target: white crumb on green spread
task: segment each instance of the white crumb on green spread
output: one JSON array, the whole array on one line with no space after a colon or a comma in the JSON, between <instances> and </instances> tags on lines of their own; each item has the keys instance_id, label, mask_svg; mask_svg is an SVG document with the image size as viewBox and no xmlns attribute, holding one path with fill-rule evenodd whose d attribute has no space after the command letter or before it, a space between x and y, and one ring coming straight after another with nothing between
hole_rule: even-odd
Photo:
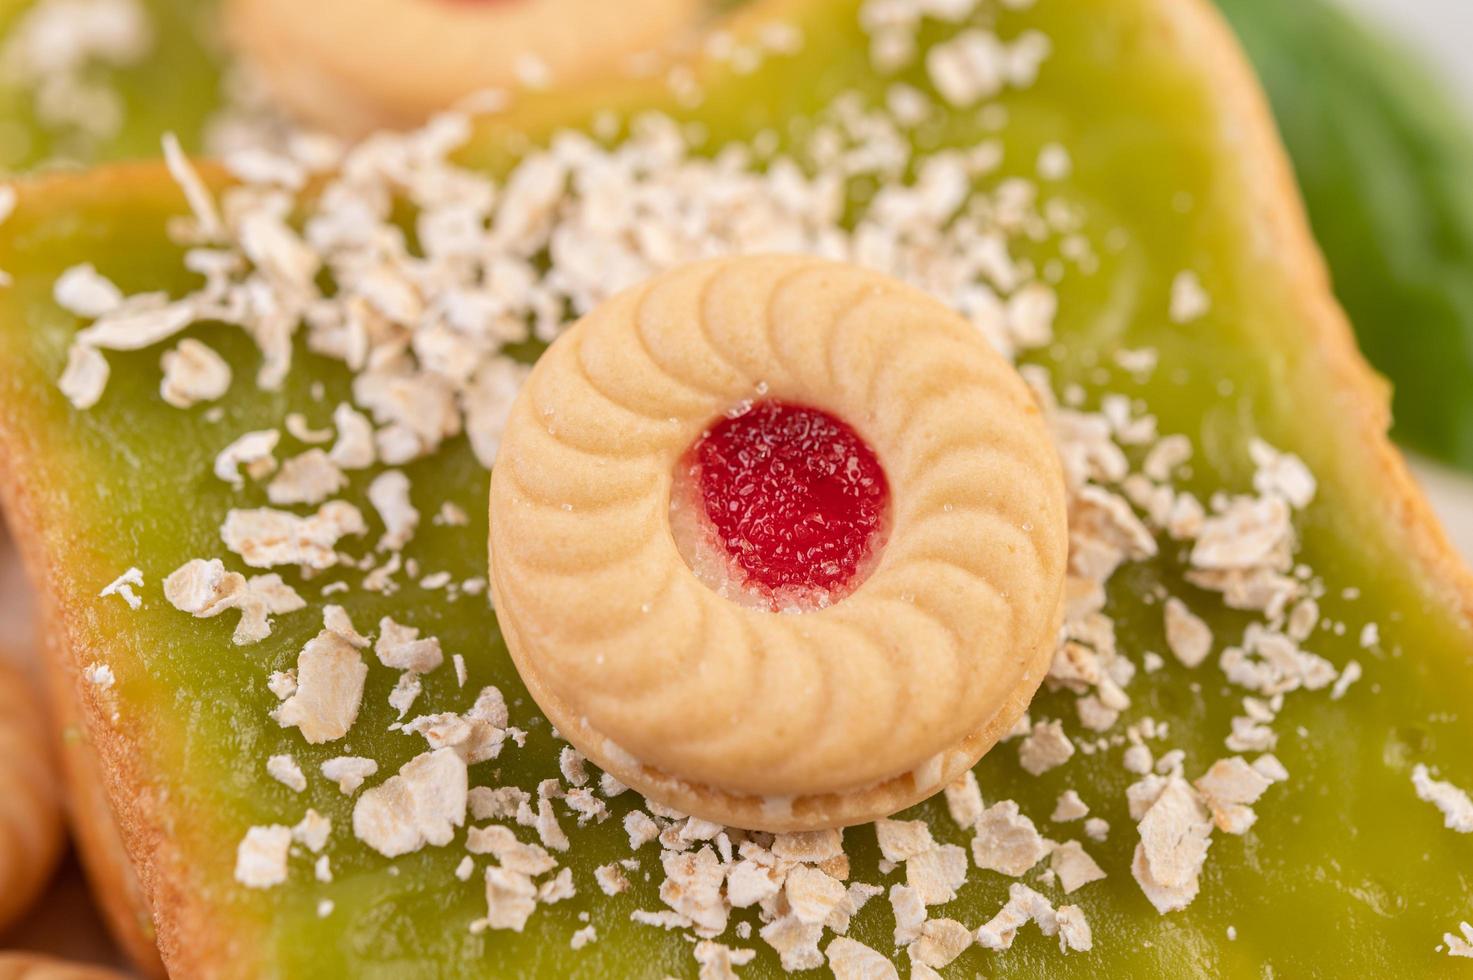
<instances>
[{"instance_id":1,"label":"white crumb on green spread","mask_svg":"<svg viewBox=\"0 0 1473 980\"><path fill-rule=\"evenodd\" d=\"M284 825L252 826L238 845L235 872L235 879L249 888L269 888L284 883L287 878L287 859L292 840L292 830Z\"/></svg>"},{"instance_id":2,"label":"white crumb on green spread","mask_svg":"<svg viewBox=\"0 0 1473 980\"><path fill-rule=\"evenodd\" d=\"M1473 958L1473 924L1463 920L1459 925L1460 935L1456 935L1450 932L1444 934L1443 941L1447 956L1459 958Z\"/></svg>"},{"instance_id":3,"label":"white crumb on green spread","mask_svg":"<svg viewBox=\"0 0 1473 980\"><path fill-rule=\"evenodd\" d=\"M139 610L142 605L142 598L134 591L134 587L142 588L144 584L144 577L142 571L136 567L132 567L103 588L98 595L100 599L117 594L132 610Z\"/></svg>"},{"instance_id":4,"label":"white crumb on green spread","mask_svg":"<svg viewBox=\"0 0 1473 980\"><path fill-rule=\"evenodd\" d=\"M1211 301L1196 274L1190 271L1185 271L1178 274L1172 283L1171 290L1169 316L1174 323L1185 324L1204 316L1211 309Z\"/></svg>"},{"instance_id":5,"label":"white crumb on green spread","mask_svg":"<svg viewBox=\"0 0 1473 980\"><path fill-rule=\"evenodd\" d=\"M267 761L266 768L271 777L296 792L301 792L305 790L307 785L305 776L293 757L287 754L272 755Z\"/></svg>"},{"instance_id":6,"label":"white crumb on green spread","mask_svg":"<svg viewBox=\"0 0 1473 980\"><path fill-rule=\"evenodd\" d=\"M1446 828L1461 833L1473 833L1473 800L1466 791L1450 782L1434 779L1426 765L1418 764L1412 770L1412 783L1418 798L1435 806L1442 814Z\"/></svg>"}]
</instances>

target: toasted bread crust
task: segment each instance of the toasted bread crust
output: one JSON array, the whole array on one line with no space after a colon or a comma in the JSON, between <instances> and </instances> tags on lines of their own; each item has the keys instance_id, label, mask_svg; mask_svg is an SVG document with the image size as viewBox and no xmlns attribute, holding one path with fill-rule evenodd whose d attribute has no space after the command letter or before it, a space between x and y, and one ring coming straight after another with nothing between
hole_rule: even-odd
<instances>
[{"instance_id":1,"label":"toasted bread crust","mask_svg":"<svg viewBox=\"0 0 1473 980\"><path fill-rule=\"evenodd\" d=\"M1331 294L1327 270L1314 244L1288 161L1278 139L1265 97L1226 24L1206 0L1138 0L1195 65L1214 78L1213 94L1224 122L1232 124L1235 146L1234 187L1278 277L1287 281L1287 300L1303 324L1305 349L1312 352L1295 369L1318 385L1326 418L1336 417L1337 477L1353 477L1377 503L1377 517L1390 530L1383 533L1408 555L1420 588L1450 609L1473 634L1473 573L1462 563L1387 433L1390 417L1388 387L1361 358L1346 318ZM45 450L0 425L0 502L7 508L30 575L41 595L50 658L81 693L81 711L88 738L97 750L106 792L158 925L160 952L172 975L194 977L255 976L260 947L247 925L227 920L195 887L196 876L165 830L172 814L153 790L153 775L146 767L148 736L125 718L114 724L103 703L83 689L78 670L86 650L106 649L106 638L90 634L79 602L59 589L60 576L45 548L45 520L23 479ZM51 195L92 200L129 190L139 197L178 200L161 166L126 163L86 175L54 175L22 182L21 208L43 207ZM773 6L796 11L802 4L790 0Z\"/></svg>"},{"instance_id":2,"label":"toasted bread crust","mask_svg":"<svg viewBox=\"0 0 1473 980\"><path fill-rule=\"evenodd\" d=\"M160 979L166 976L155 941L155 932L149 907L105 793L105 776L98 753L93 749L80 719L80 690L66 666L68 659L61 651L48 651L46 661L56 749L65 788L68 820L74 844L86 874L94 901L98 904L110 933L141 976Z\"/></svg>"}]
</instances>

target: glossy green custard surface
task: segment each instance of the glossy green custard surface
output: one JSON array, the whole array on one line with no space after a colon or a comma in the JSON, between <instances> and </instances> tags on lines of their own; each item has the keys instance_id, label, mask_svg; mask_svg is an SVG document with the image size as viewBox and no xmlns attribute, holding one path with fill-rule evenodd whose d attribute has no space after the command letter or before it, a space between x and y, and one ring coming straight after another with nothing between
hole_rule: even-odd
<instances>
[{"instance_id":1,"label":"glossy green custard surface","mask_svg":"<svg viewBox=\"0 0 1473 980\"><path fill-rule=\"evenodd\" d=\"M1110 876L1072 895L1093 926L1094 951L1066 956L1029 926L1006 953L972 947L944 972L955 976L1453 976L1460 964L1433 949L1473 908L1473 839L1444 829L1440 813L1414 796L1409 772L1420 761L1462 786L1473 785L1473 631L1409 544L1360 434L1342 425L1352 407L1336 389L1283 258L1254 234L1211 76L1174 38L1156 0L1039 0L1031 10L987 9L1004 38L1036 27L1052 45L1036 86L998 98L1007 115L951 112L916 133L920 149L1004 140L1003 175L1032 175L1042 147L1066 145L1073 172L1055 186L1084 210L1086 231L1101 247L1097 272L1060 281L1057 343L1027 358L1051 369L1056 390L1078 383L1091 407L1108 391L1140 399L1166 432L1188 433L1196 449L1188 487L1200 495L1251 490L1247 443L1254 434L1303 457L1319 478L1319 494L1300 522L1302 560L1326 585L1321 614L1345 629L1320 629L1306 646L1339 666L1358 658L1366 675L1338 702L1321 693L1290 696L1275 728L1290 779L1264 796L1256 825L1243 837L1215 835L1197 901L1164 917L1146 901L1128 868L1137 839L1117 751L1079 760L1036 778L1021 771L1013 744L995 750L976 769L986 801L1015 799L1049 837L1078 833L1046 822L1058 794L1072 787L1112 826L1106 843L1085 843ZM125 169L26 187L19 210L0 230L0 264L15 280L0 296L0 419L11 482L44 547L46 585L69 608L67 627L78 658L113 666L117 710L188 873L193 898L245 940L253 976L454 977L694 976L689 938L629 921L632 910L660 910L658 852L644 847L630 892L606 898L593 882L593 867L631 855L619 818L637 801L631 793L612 799L610 821L570 831L577 897L538 909L522 934L468 929L487 909L481 879L456 880L463 840L389 861L349 836L352 800L315 774L324 758L351 753L379 760L377 783L424 749L420 738L387 730L395 674L372 660L359 720L343 741L315 747L269 721L268 673L293 666L328 601L342 603L362 630L388 615L437 637L469 666L464 690L447 667L426 676L421 706L464 711L484 684L500 686L528 743L472 770L472 783L527 788L557 773L558 742L520 685L484 599L406 586L390 598L354 590L319 600L320 586L348 573L330 570L308 584L286 569L310 608L278 618L270 639L243 649L231 644L235 615L196 621L169 607L158 585L190 558L224 556L218 529L228 508L266 505L259 484L237 494L210 473L215 453L239 432L278 427L289 411L323 426L351 386L344 367L302 350L283 390L263 393L249 384L260 355L239 331L203 325L190 330L229 358L238 375L218 417L166 407L158 398L158 349L109 356L113 379L96 409L76 413L55 387L77 320L56 308L50 286L64 269L89 261L129 291L194 288L163 228L185 202L159 169ZM704 103L672 112L704 123L708 150L771 127L784 142L801 140L808 119L842 91L879 97L851 1L782 4L804 26L805 49L747 76L714 71ZM406 469L425 520L404 556L461 580L484 575L487 478L462 438ZM1120 728L1147 715L1167 724L1191 778L1228 753L1222 743L1242 698L1211 662L1191 672L1169 659L1164 670L1137 678ZM1110 582L1108 607L1126 657L1164 650L1158 587L1187 598L1227 645L1248 619L1182 582L1183 549L1166 541L1159 560L1127 566ZM309 861L294 857L287 886L250 892L232 880L236 843L250 825L294 822L308 805L333 819L331 884L312 881ZM571 100L550 99L483 128L464 159L499 173L554 126L592 123ZM930 911L976 928L1002 907L1011 879L973 869L957 900ZM1206 316L1182 326L1166 316L1173 279L1194 269L1213 302ZM849 934L889 953L893 915L882 897L864 907ZM854 880L882 883L872 828L847 831ZM265 774L266 756L290 751L311 778L298 795ZM132 565L147 576L142 610L97 592ZM1161 366L1143 382L1112 366L1119 349L1157 348ZM372 473L355 473L344 495L369 516L369 534L345 548L363 554L382 531L363 493ZM939 798L918 808L940 843L968 844ZM1032 711L1077 732L1071 695L1043 693ZM466 527L435 527L427 518L444 498L471 515ZM770 947L724 938L759 951L746 976L781 973ZM585 913L599 940L577 952L568 946ZM663 101L642 87L627 94L631 108ZM1358 633L1377 623L1380 642L1363 650ZM924 44L957 30L929 24ZM919 65L904 79L928 87Z\"/></svg>"}]
</instances>

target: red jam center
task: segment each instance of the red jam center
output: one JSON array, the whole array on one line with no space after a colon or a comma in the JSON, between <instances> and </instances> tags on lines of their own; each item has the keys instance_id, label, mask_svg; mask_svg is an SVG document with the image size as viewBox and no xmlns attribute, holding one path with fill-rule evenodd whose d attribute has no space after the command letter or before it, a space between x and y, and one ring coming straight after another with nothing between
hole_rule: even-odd
<instances>
[{"instance_id":1,"label":"red jam center","mask_svg":"<svg viewBox=\"0 0 1473 980\"><path fill-rule=\"evenodd\" d=\"M770 400L757 403L741 415L724 419L705 434L693 449L700 497L719 541L750 582L774 590L842 590L871 555L884 520L889 494L888 483L876 454L851 426L821 410Z\"/></svg>"}]
</instances>

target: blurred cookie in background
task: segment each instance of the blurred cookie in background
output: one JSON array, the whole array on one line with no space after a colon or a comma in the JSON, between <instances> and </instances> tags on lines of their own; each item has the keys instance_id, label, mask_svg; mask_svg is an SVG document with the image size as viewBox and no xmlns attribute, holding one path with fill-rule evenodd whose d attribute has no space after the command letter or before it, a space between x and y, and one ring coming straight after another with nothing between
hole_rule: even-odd
<instances>
[{"instance_id":1,"label":"blurred cookie in background","mask_svg":"<svg viewBox=\"0 0 1473 980\"><path fill-rule=\"evenodd\" d=\"M314 0L227 0L224 13L227 36L280 103L309 122L341 135L357 135L375 128L411 125L465 97L488 90L560 86L616 72L639 70L641 58L688 37L721 5L706 0Z\"/></svg>"}]
</instances>

